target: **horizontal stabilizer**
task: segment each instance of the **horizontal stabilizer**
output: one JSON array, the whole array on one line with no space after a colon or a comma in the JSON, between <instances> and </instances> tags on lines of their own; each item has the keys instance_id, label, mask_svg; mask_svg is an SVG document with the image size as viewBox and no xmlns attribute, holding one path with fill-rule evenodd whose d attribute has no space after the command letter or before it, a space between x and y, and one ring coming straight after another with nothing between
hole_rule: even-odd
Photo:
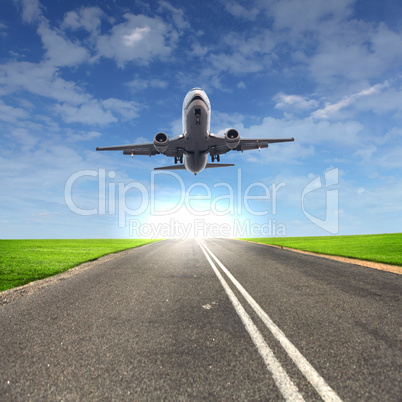
<instances>
[{"instance_id":1,"label":"horizontal stabilizer","mask_svg":"<svg viewBox=\"0 0 402 402\"><path fill-rule=\"evenodd\" d=\"M183 163L179 165L166 166L154 168L154 170L186 170L186 169ZM205 167L206 169L209 168L230 167L235 166L234 164L230 164L210 163L206 163L208 164Z\"/></svg>"},{"instance_id":2,"label":"horizontal stabilizer","mask_svg":"<svg viewBox=\"0 0 402 402\"><path fill-rule=\"evenodd\" d=\"M231 167L236 165L233 164L228 164L212 163L207 163L207 164L205 168L212 168L227 167Z\"/></svg>"},{"instance_id":3,"label":"horizontal stabilizer","mask_svg":"<svg viewBox=\"0 0 402 402\"><path fill-rule=\"evenodd\" d=\"M157 167L153 169L155 170L186 170L185 166L182 164L178 165L174 165L170 166Z\"/></svg>"}]
</instances>

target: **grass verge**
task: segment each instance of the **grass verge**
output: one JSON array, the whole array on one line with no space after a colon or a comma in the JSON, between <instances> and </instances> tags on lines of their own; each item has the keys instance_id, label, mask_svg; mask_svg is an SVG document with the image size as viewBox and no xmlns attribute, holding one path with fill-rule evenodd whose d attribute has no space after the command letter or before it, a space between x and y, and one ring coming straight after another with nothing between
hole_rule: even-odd
<instances>
[{"instance_id":1,"label":"grass verge","mask_svg":"<svg viewBox=\"0 0 402 402\"><path fill-rule=\"evenodd\" d=\"M393 234L365 235L339 236L303 237L265 238L245 238L240 240L252 241L260 243L286 247L323 254L332 255L365 260L394 265L402 266L402 233L397 233Z\"/></svg>"},{"instance_id":2,"label":"grass verge","mask_svg":"<svg viewBox=\"0 0 402 402\"><path fill-rule=\"evenodd\" d=\"M0 291L23 285L33 281L45 278L68 270L82 263L93 260L108 254L136 247L153 242L153 240L126 240L103 239L99 240L0 240Z\"/></svg>"}]
</instances>

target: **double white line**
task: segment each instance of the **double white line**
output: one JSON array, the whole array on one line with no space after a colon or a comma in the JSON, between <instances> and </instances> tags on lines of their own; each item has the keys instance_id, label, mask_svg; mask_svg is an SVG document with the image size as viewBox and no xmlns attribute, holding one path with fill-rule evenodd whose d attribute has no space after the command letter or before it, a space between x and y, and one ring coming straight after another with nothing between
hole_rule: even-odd
<instances>
[{"instance_id":1,"label":"double white line","mask_svg":"<svg viewBox=\"0 0 402 402\"><path fill-rule=\"evenodd\" d=\"M210 264L227 294L240 318L258 350L273 378L277 386L285 399L291 401L304 401L303 397L274 355L273 352L266 342L258 329L238 299L213 261L213 259L243 296L268 329L279 342L290 357L324 401L342 401L339 397L297 349L251 296L201 240L197 240L206 258Z\"/></svg>"}]
</instances>

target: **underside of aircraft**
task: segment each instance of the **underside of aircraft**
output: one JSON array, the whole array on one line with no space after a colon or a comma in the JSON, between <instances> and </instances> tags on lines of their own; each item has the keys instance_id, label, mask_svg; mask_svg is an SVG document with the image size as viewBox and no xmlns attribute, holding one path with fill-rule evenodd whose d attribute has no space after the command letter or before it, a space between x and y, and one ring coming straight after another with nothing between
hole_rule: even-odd
<instances>
[{"instance_id":1,"label":"underside of aircraft","mask_svg":"<svg viewBox=\"0 0 402 402\"><path fill-rule=\"evenodd\" d=\"M187 170L192 173L196 174L207 168L229 167L235 164L220 163L220 156L230 151L244 151L256 149L267 148L270 143L289 142L294 141L294 138L241 138L239 132L233 128L227 129L222 136L210 133L210 120L211 108L209 100L205 92L199 88L194 88L187 93L183 103L182 121L183 125L183 134L170 139L165 133L160 132L155 135L153 142L104 147L97 147L96 151L123 151L123 155L146 155L151 156L159 154L174 158L174 165L158 167L154 170ZM211 163L208 163L208 154L211 158Z\"/></svg>"}]
</instances>

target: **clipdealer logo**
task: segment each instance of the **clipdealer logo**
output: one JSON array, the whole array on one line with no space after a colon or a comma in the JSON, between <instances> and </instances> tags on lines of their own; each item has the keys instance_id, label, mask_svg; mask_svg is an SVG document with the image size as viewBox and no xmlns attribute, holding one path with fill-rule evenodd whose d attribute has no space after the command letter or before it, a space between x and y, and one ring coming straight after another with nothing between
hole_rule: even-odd
<instances>
[{"instance_id":1,"label":"clipdealer logo","mask_svg":"<svg viewBox=\"0 0 402 402\"><path fill-rule=\"evenodd\" d=\"M189 238L228 237L255 237L286 236L286 229L285 225L277 222L276 219L269 218L267 222L262 224L253 223L248 219L244 220L234 219L232 223L218 223L208 222L204 219L196 219L190 223L181 222L175 218L170 218L169 222L159 223L144 223L139 220L133 219L129 219L129 237L135 237L156 239L165 238L174 238L185 239Z\"/></svg>"},{"instance_id":2,"label":"clipdealer logo","mask_svg":"<svg viewBox=\"0 0 402 402\"><path fill-rule=\"evenodd\" d=\"M339 171L337 167L324 173L324 185L319 175L312 180L304 187L301 198L302 206L302 210L305 216L314 224L324 230L332 234L337 234L339 231L339 191L336 187L339 183ZM305 205L305 197L313 192L319 191L320 190L325 190L325 218L321 220L307 211Z\"/></svg>"},{"instance_id":3,"label":"clipdealer logo","mask_svg":"<svg viewBox=\"0 0 402 402\"><path fill-rule=\"evenodd\" d=\"M135 181L126 184L122 182L117 183L111 182L107 183L107 178L115 180L116 174L113 170L106 173L105 169L97 170L84 170L74 173L67 181L65 187L65 202L69 209L76 214L85 216L96 215L118 215L119 227L126 228L127 216L134 216L138 217L148 211L151 216L168 216L176 213L184 208L195 217L208 215L223 216L227 215L236 216L245 213L255 216L263 216L269 214L276 215L278 193L287 183L273 183L269 186L260 182L249 184L243 191L241 169L238 170L236 185L232 185L226 182L220 182L210 186L202 182L192 183L188 188L181 177L177 173L166 171L152 171L149 189L142 183ZM97 178L98 183L97 206L90 208L78 205L77 199L73 199L74 187L80 180L90 177ZM179 194L179 199L165 203L159 201L157 179L161 184L169 178L175 180L176 193ZM128 199L135 194L137 201L137 208L129 207ZM253 207L253 201L264 201L264 207L261 211ZM259 189L260 195L251 195L255 189ZM203 210L200 206L200 202L209 205ZM213 195L215 189L225 194Z\"/></svg>"},{"instance_id":4,"label":"clipdealer logo","mask_svg":"<svg viewBox=\"0 0 402 402\"><path fill-rule=\"evenodd\" d=\"M164 237L237 237L286 236L286 225L270 218L262 224L253 223L248 219L240 219L243 213L256 217L277 215L278 193L288 185L284 182L268 185L256 181L244 188L242 181L242 171L238 168L236 185L222 182L209 186L201 182L194 183L187 187L181 177L177 173L166 171L152 171L149 188L137 181L127 183L114 181L117 173L103 169L97 170L84 170L74 173L65 183L65 203L72 212L81 216L100 215L118 216L118 228L129 228L130 236L159 238ZM315 225L332 234L337 234L339 226L338 205L339 194L336 186L339 182L339 173L337 168L324 173L325 182L318 176L306 184L301 193L301 208L305 217ZM82 200L77 195L73 198L74 188L87 179L97 179L97 205L94 205L94 200ZM158 196L158 184L164 183L168 179L176 180L178 200L163 202L164 197ZM325 191L325 218L321 219L314 215L306 206L306 198L322 198L322 191ZM212 222L204 217L215 217L232 216L232 223L223 223L216 219ZM175 218L184 211L191 216L191 223ZM140 218L146 215L153 217L152 222L143 222ZM256 188L261 195L251 195ZM130 204L129 200L135 199L135 208ZM221 194L213 196L214 189ZM256 209L257 205L263 209ZM321 190L320 196L317 190Z\"/></svg>"}]
</instances>

